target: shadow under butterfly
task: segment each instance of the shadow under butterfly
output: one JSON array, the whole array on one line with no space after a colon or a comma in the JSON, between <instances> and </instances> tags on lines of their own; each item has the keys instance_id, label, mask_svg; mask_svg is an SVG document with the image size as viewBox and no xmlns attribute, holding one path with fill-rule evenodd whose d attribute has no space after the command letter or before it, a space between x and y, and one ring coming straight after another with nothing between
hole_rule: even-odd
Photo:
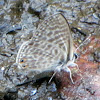
<instances>
[{"instance_id":1,"label":"shadow under butterfly","mask_svg":"<svg viewBox=\"0 0 100 100\"><path fill-rule=\"evenodd\" d=\"M10 77L12 80L14 84L19 85L32 81L48 76L51 76L50 82L52 78L56 73L57 72L61 72L59 71L63 70L68 73L69 73L69 77L72 83L74 83L72 78L71 71L69 67L72 66L76 66L78 65L74 63L75 57L74 51L73 41L68 23L66 19L62 14L58 13L53 15L48 18L47 18L39 25L35 34L30 40L23 43L20 48L17 55L16 60L17 66L15 67L11 67L10 72L11 75L15 77Z\"/></svg>"}]
</instances>

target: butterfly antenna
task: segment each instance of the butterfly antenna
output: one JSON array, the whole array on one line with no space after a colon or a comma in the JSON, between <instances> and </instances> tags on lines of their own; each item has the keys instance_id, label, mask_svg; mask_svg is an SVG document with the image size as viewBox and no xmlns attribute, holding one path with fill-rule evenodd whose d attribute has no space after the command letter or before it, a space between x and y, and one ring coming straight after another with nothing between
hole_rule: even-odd
<instances>
[{"instance_id":1,"label":"butterfly antenna","mask_svg":"<svg viewBox=\"0 0 100 100\"><path fill-rule=\"evenodd\" d=\"M90 40L88 39L92 36L91 35L90 33L89 36L82 42L84 43L82 43L76 48L75 52L88 40ZM80 73L81 73L81 72L79 68L77 64L77 67ZM83 76L80 74L80 75L83 81Z\"/></svg>"},{"instance_id":2,"label":"butterfly antenna","mask_svg":"<svg viewBox=\"0 0 100 100\"><path fill-rule=\"evenodd\" d=\"M54 72L54 73L50 79L48 83L50 83L57 72Z\"/></svg>"},{"instance_id":3,"label":"butterfly antenna","mask_svg":"<svg viewBox=\"0 0 100 100\"><path fill-rule=\"evenodd\" d=\"M87 39L88 41L91 36L91 34L89 34L89 36L82 42L84 43L82 43L76 48L75 52L87 41Z\"/></svg>"}]
</instances>

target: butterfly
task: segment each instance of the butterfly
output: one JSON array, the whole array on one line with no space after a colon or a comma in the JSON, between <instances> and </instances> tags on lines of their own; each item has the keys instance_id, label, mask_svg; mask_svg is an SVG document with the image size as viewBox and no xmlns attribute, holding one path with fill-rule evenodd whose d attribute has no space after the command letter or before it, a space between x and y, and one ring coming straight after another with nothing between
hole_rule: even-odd
<instances>
[{"instance_id":1,"label":"butterfly","mask_svg":"<svg viewBox=\"0 0 100 100\"><path fill-rule=\"evenodd\" d=\"M31 39L27 41L22 44L19 50L16 58L16 62L18 66L17 67L16 73L18 73L20 81L23 82L22 80L31 79L31 78L36 79L38 79L47 76L51 76L51 72L54 72L59 71L63 69L64 70L70 74L70 78L73 84L73 82L70 68L69 67L70 65L75 66L77 65L74 63L75 57L74 50L73 41L70 30L69 25L66 19L63 14L59 13L56 14L52 15L47 18L41 23L38 26L37 30L35 34Z\"/></svg>"}]
</instances>

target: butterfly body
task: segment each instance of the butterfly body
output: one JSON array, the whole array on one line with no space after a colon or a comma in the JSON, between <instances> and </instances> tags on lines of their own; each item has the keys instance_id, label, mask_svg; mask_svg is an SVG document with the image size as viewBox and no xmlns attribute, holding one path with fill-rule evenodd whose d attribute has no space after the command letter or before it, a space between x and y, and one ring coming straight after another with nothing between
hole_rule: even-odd
<instances>
[{"instance_id":1,"label":"butterfly body","mask_svg":"<svg viewBox=\"0 0 100 100\"><path fill-rule=\"evenodd\" d=\"M66 65L69 60L73 60L73 54L74 56L73 49L73 41L71 35L69 26L66 19L65 18L62 14L55 14L46 19L38 26L37 31L33 37L30 40L23 43L20 48L17 55L16 62L18 65L17 70L18 68L18 73L19 73L25 77L32 78L36 78L36 75L38 78L45 77L43 76L48 75L49 72L51 72L55 71L58 66L62 65ZM44 75L40 73L42 73L47 73ZM68 66L66 66L68 70Z\"/></svg>"}]
</instances>

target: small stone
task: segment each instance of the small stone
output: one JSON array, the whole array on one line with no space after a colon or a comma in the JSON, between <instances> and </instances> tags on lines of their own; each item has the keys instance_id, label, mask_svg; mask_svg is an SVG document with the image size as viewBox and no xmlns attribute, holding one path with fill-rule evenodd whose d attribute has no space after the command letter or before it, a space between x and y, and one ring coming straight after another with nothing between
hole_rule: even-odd
<instances>
[{"instance_id":1,"label":"small stone","mask_svg":"<svg viewBox=\"0 0 100 100\"><path fill-rule=\"evenodd\" d=\"M52 97L48 97L48 100L53 100Z\"/></svg>"},{"instance_id":2,"label":"small stone","mask_svg":"<svg viewBox=\"0 0 100 100\"><path fill-rule=\"evenodd\" d=\"M37 93L37 89L36 88L32 90L30 94L31 96L36 94Z\"/></svg>"},{"instance_id":3,"label":"small stone","mask_svg":"<svg viewBox=\"0 0 100 100\"><path fill-rule=\"evenodd\" d=\"M88 56L88 60L90 61L94 61L94 57L93 54L92 54Z\"/></svg>"},{"instance_id":4,"label":"small stone","mask_svg":"<svg viewBox=\"0 0 100 100\"><path fill-rule=\"evenodd\" d=\"M54 92L57 91L56 84L54 82L49 86L48 87L48 91Z\"/></svg>"},{"instance_id":5,"label":"small stone","mask_svg":"<svg viewBox=\"0 0 100 100\"><path fill-rule=\"evenodd\" d=\"M95 59L97 62L100 62L100 50L99 49L95 51L97 52L94 53Z\"/></svg>"}]
</instances>

